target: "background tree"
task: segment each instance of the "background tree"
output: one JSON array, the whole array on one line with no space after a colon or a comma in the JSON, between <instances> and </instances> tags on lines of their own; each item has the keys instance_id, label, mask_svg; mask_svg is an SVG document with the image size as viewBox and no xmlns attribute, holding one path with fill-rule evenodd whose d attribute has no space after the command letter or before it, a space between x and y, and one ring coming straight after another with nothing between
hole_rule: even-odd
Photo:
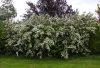
<instances>
[{"instance_id":1,"label":"background tree","mask_svg":"<svg viewBox=\"0 0 100 68\"><path fill-rule=\"evenodd\" d=\"M4 54L5 49L5 45L6 31L6 27L5 27L7 23L6 24L5 20L9 20L13 18L17 15L16 11L13 5L13 1L11 0L1 0L2 4L0 7L0 54Z\"/></svg>"},{"instance_id":2,"label":"background tree","mask_svg":"<svg viewBox=\"0 0 100 68\"><path fill-rule=\"evenodd\" d=\"M96 13L97 11L99 22L100 20L100 1L97 5L97 8Z\"/></svg>"},{"instance_id":3,"label":"background tree","mask_svg":"<svg viewBox=\"0 0 100 68\"><path fill-rule=\"evenodd\" d=\"M27 18L28 18L34 13L38 15L41 14L47 14L51 16L56 16L57 14L58 17L62 17L62 16L75 14L75 12L72 8L72 5L68 5L66 1L67 0L39 0L35 6L32 2L27 2L27 3L30 8L30 9L27 10L27 14L24 14L24 17Z\"/></svg>"},{"instance_id":4,"label":"background tree","mask_svg":"<svg viewBox=\"0 0 100 68\"><path fill-rule=\"evenodd\" d=\"M14 6L13 5L13 1L11 0L2 0L1 2L3 3L1 7L0 8L0 18L3 19L9 19L7 20L14 18L16 15L17 17L17 14Z\"/></svg>"}]
</instances>

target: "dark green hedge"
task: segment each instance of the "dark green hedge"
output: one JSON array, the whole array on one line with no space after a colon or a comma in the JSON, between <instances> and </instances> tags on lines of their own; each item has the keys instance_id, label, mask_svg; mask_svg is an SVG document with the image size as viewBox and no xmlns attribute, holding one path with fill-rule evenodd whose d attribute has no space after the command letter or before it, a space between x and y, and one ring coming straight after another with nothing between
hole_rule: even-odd
<instances>
[{"instance_id":1,"label":"dark green hedge","mask_svg":"<svg viewBox=\"0 0 100 68\"><path fill-rule=\"evenodd\" d=\"M6 35L5 28L5 24L2 19L1 21L0 19L0 54L4 54L5 53L4 49L5 51L5 39Z\"/></svg>"},{"instance_id":2,"label":"dark green hedge","mask_svg":"<svg viewBox=\"0 0 100 68\"><path fill-rule=\"evenodd\" d=\"M90 41L90 48L92 52L92 53L97 54L99 54L100 52L100 26L96 26L97 30L96 28L96 33L95 34L91 34Z\"/></svg>"}]
</instances>

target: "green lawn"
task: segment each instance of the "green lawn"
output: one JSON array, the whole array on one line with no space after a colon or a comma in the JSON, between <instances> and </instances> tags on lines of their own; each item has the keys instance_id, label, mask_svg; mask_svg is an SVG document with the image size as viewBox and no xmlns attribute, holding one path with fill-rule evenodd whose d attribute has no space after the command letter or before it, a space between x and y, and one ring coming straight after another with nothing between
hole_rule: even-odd
<instances>
[{"instance_id":1,"label":"green lawn","mask_svg":"<svg viewBox=\"0 0 100 68\"><path fill-rule=\"evenodd\" d=\"M100 68L100 56L92 56L88 57L74 58L67 60L53 59L41 59L43 60L37 59L30 59L19 57L7 57L1 56L0 59L0 68Z\"/></svg>"}]
</instances>

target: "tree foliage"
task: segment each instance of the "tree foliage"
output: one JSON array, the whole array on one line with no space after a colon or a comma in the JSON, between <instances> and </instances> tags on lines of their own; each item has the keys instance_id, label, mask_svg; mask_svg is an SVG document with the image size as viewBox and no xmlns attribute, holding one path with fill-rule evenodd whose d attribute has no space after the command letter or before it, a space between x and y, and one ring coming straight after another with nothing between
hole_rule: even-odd
<instances>
[{"instance_id":1,"label":"tree foliage","mask_svg":"<svg viewBox=\"0 0 100 68\"><path fill-rule=\"evenodd\" d=\"M100 20L100 1L97 5L97 8L96 13L97 11L99 22Z\"/></svg>"},{"instance_id":2,"label":"tree foliage","mask_svg":"<svg viewBox=\"0 0 100 68\"><path fill-rule=\"evenodd\" d=\"M93 54L99 54L100 52L100 25L99 23L97 27L96 25L96 33L95 34L91 34L90 40L89 44L90 42L90 46L89 46Z\"/></svg>"},{"instance_id":3,"label":"tree foliage","mask_svg":"<svg viewBox=\"0 0 100 68\"><path fill-rule=\"evenodd\" d=\"M14 5L13 7L13 3L12 0L2 0L2 4L3 3L1 7L0 5L0 18L4 20L6 19L10 20L9 19L13 18L17 15Z\"/></svg>"},{"instance_id":4,"label":"tree foliage","mask_svg":"<svg viewBox=\"0 0 100 68\"><path fill-rule=\"evenodd\" d=\"M17 14L12 2L12 0L1 0L2 2L2 6L0 6L0 55L1 53L4 54L5 46L6 30L5 32L6 29L6 23L7 25L6 20L9 21L9 19L11 19L17 15L15 14Z\"/></svg>"},{"instance_id":5,"label":"tree foliage","mask_svg":"<svg viewBox=\"0 0 100 68\"><path fill-rule=\"evenodd\" d=\"M0 54L3 54L5 49L5 44L6 32L5 25L7 24L2 20L4 19L0 19Z\"/></svg>"},{"instance_id":6,"label":"tree foliage","mask_svg":"<svg viewBox=\"0 0 100 68\"><path fill-rule=\"evenodd\" d=\"M33 14L31 18L30 18L26 21L23 23L14 24L10 24L9 28L7 30L8 34L7 37L9 37L6 42L7 42L6 48L7 47L11 49L13 53L15 52L17 56L21 53L22 54L28 56L38 57L37 56L40 58L45 57L60 57L67 58L73 53L86 55L86 54L91 51L88 49L88 45L89 41L90 33L95 33L95 28L96 22L97 20L90 15L92 14L84 14L80 15L76 14L71 16L72 17L61 18L54 16L56 17L51 17L47 15L41 15L39 16L35 14Z\"/></svg>"},{"instance_id":7,"label":"tree foliage","mask_svg":"<svg viewBox=\"0 0 100 68\"><path fill-rule=\"evenodd\" d=\"M47 14L51 16L56 16L61 17L67 15L71 15L75 14L75 12L72 8L72 5L68 5L66 1L67 0L39 0L35 6L32 2L27 2L27 3L30 8L30 9L27 10L27 14L24 15L25 18L28 18L34 13L38 15L41 14Z\"/></svg>"}]
</instances>

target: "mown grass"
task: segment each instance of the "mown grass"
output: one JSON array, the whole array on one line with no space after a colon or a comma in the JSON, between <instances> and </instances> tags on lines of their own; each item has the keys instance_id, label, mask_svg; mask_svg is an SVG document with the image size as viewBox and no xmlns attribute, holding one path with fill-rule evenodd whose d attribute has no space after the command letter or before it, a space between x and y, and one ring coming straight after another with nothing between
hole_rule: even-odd
<instances>
[{"instance_id":1,"label":"mown grass","mask_svg":"<svg viewBox=\"0 0 100 68\"><path fill-rule=\"evenodd\" d=\"M2 56L0 56L0 68L100 68L100 56L94 56L84 57L76 58L72 58L68 60L54 59L29 59L21 57L10 57L6 56L8 57Z\"/></svg>"}]
</instances>

